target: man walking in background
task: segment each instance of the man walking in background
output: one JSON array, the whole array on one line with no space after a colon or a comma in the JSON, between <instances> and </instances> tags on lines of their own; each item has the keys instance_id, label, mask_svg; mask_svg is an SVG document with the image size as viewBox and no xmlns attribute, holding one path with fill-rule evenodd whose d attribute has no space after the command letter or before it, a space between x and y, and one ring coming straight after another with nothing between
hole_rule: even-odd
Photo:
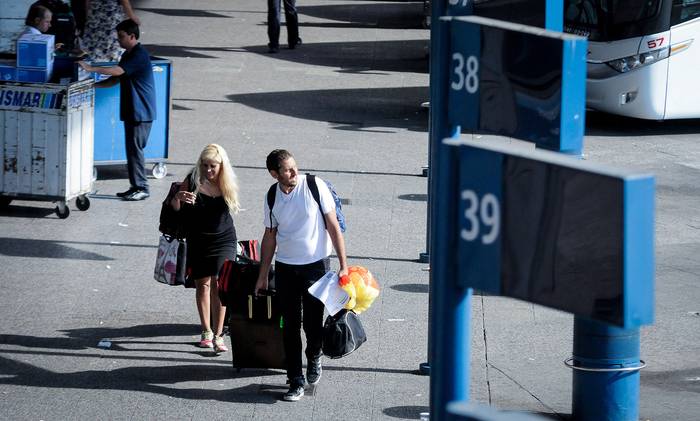
<instances>
[{"instance_id":1,"label":"man walking in background","mask_svg":"<svg viewBox=\"0 0 700 421\"><path fill-rule=\"evenodd\" d=\"M307 359L306 381L313 386L321 379L321 348L324 308L323 303L308 293L308 288L330 270L330 255L333 247L339 260L339 276L348 275L344 239L336 215L334 199L327 186L320 178L314 177L318 193L318 203L311 190L314 184L310 177L299 175L297 165L290 152L278 148L269 154L266 161L267 170L277 180L266 196L264 206L264 220L265 228L261 248L261 264L255 292L267 288L268 273L276 248L275 271L275 284L281 305L281 311L284 322L283 339L287 365L287 372L290 388L282 397L287 401L298 401L304 394L305 379L302 370L302 343L301 339L302 313L307 345L305 352Z\"/></svg>"},{"instance_id":2,"label":"man walking in background","mask_svg":"<svg viewBox=\"0 0 700 421\"><path fill-rule=\"evenodd\" d=\"M153 121L156 117L156 105L155 86L151 61L148 53L138 41L140 35L139 26L130 18L119 23L116 28L120 46L126 50L119 61L118 65L109 67L97 67L89 65L82 61L78 63L86 70L111 76L108 80L95 86L110 86L120 82L120 118L124 123L127 164L130 186L128 190L116 194L124 200L131 201L143 200L149 197L149 188L146 176L144 152Z\"/></svg>"},{"instance_id":3,"label":"man walking in background","mask_svg":"<svg viewBox=\"0 0 700 421\"><path fill-rule=\"evenodd\" d=\"M295 0L268 0L268 15L267 13L268 35L269 41L268 45L270 53L277 53L279 50L280 24L280 2L283 2L285 13L285 21L287 29L288 41L288 45L289 49L295 49L297 45L301 45L302 41L299 37L298 21L298 17L295 5Z\"/></svg>"}]
</instances>

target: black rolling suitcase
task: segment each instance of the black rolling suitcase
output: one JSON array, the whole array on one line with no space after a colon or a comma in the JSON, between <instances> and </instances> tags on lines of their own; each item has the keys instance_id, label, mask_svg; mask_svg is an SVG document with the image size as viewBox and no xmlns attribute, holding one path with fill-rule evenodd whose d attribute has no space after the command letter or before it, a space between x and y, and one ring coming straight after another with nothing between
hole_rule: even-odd
<instances>
[{"instance_id":1,"label":"black rolling suitcase","mask_svg":"<svg viewBox=\"0 0 700 421\"><path fill-rule=\"evenodd\" d=\"M246 302L243 314L235 309L231 308L229 322L229 332L231 339L231 347L233 367L239 370L243 368L265 368L286 369L283 342L283 321L280 313L278 300L273 291L268 290L266 294L255 298L252 294L246 296Z\"/></svg>"},{"instance_id":2,"label":"black rolling suitcase","mask_svg":"<svg viewBox=\"0 0 700 421\"><path fill-rule=\"evenodd\" d=\"M258 277L260 264L257 260L257 253L245 253L234 261L227 261L221 271L218 282L220 298L227 307L229 333L231 340L231 348L233 367L239 370L243 368L269 368L282 369L286 368L282 335L283 323L279 302L274 290L274 278L271 271L268 288L258 297L254 297L254 288ZM254 244L250 249L255 250Z\"/></svg>"}]
</instances>

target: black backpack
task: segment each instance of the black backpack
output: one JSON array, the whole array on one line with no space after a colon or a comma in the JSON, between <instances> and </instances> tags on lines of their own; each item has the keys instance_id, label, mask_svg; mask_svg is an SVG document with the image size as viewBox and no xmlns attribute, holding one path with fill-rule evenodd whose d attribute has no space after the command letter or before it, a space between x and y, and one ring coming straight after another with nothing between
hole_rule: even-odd
<instances>
[{"instance_id":1,"label":"black backpack","mask_svg":"<svg viewBox=\"0 0 700 421\"><path fill-rule=\"evenodd\" d=\"M183 183L188 182L188 187L187 191L192 192L194 191L194 184L191 180L191 174L182 182L173 182L167 195L162 204L159 220L159 231L163 234L172 238L181 239L185 238L187 234L186 227L182 220L181 212L175 211L170 204L171 201L180 190Z\"/></svg>"}]
</instances>

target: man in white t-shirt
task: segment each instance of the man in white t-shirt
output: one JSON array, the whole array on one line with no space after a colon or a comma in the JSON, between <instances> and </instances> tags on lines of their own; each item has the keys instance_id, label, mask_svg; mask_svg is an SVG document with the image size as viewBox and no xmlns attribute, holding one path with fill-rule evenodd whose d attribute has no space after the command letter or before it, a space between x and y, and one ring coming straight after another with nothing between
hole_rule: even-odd
<instances>
[{"instance_id":1,"label":"man in white t-shirt","mask_svg":"<svg viewBox=\"0 0 700 421\"><path fill-rule=\"evenodd\" d=\"M265 229L262 242L260 274L256 284L256 291L266 288L272 258L276 249L275 268L275 285L280 299L282 316L284 321L283 338L287 364L287 374L291 389L282 398L287 401L298 401L303 395L306 381L312 385L317 384L321 376L321 345L324 308L323 303L308 293L308 288L330 270L330 254L334 248L340 264L339 276L347 275L347 268L344 239L336 216L334 199L325 183L316 176L316 184L319 195L320 208L308 186L306 176L298 174L298 169L292 154L285 150L277 149L269 154L266 161L267 170L277 180L274 203L270 211L266 194L264 202L264 221ZM307 345L305 352L307 359L306 380L302 371L302 346L301 335L302 319Z\"/></svg>"}]
</instances>

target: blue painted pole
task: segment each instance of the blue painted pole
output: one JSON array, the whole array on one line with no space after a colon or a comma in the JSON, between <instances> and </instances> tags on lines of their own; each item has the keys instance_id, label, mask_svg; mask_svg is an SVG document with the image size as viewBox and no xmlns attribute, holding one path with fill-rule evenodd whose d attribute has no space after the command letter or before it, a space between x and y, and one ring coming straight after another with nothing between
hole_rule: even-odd
<instances>
[{"instance_id":1,"label":"blue painted pole","mask_svg":"<svg viewBox=\"0 0 700 421\"><path fill-rule=\"evenodd\" d=\"M446 404L451 401L467 401L469 396L470 330L470 309L472 290L457 287L457 242L459 236L448 229L454 229L458 206L458 165L459 155L454 148L443 144L442 139L459 136L459 127L450 125L447 120L449 40L448 24L439 20L445 13L447 0L439 0L432 4L431 30L430 103L431 130L430 135L431 157L429 178L431 195L430 202L431 219L430 224L431 300L429 329L432 343L429 347L430 381L430 407L431 421L449 420Z\"/></svg>"},{"instance_id":2,"label":"blue painted pole","mask_svg":"<svg viewBox=\"0 0 700 421\"><path fill-rule=\"evenodd\" d=\"M637 421L639 401L640 329L623 329L576 317L574 322L573 369L572 412L574 420L583 421Z\"/></svg>"},{"instance_id":3,"label":"blue painted pole","mask_svg":"<svg viewBox=\"0 0 700 421\"><path fill-rule=\"evenodd\" d=\"M640 344L640 329L622 329L576 316L574 320L573 357L572 366L573 370L572 407L573 418L578 421L638 421L639 391ZM563 31L563 2L559 0L546 0L546 29ZM560 151L581 158L582 150L574 150ZM568 69L578 72L584 69ZM584 101L575 97L575 101ZM570 99L563 97L563 102ZM561 104L565 107L572 104Z\"/></svg>"},{"instance_id":4,"label":"blue painted pole","mask_svg":"<svg viewBox=\"0 0 700 421\"><path fill-rule=\"evenodd\" d=\"M429 144L427 225L426 244L426 251L419 256L419 262L429 262L431 270L429 281L429 321L428 344L428 361L419 365L419 373L424 374L430 374L432 369L432 355L434 355L434 333L433 326L436 289L434 285L435 281L435 268L438 263L433 258L435 224L434 219L440 219L437 213L437 188L438 180L442 180L435 169L440 160L437 155L441 151L447 151L441 143L444 138L459 136L460 130L458 126L451 126L447 120L448 79L447 75L446 62L449 52L449 34L446 23L440 21L441 16L470 15L472 11L471 1L465 3L459 2L455 5L450 5L448 0L433 0L431 7L431 32L430 61L429 66L430 74ZM448 173L452 171L454 175L449 175L450 179L456 176L456 167L450 167ZM471 290L463 292L471 297ZM452 259L449 267L454 267ZM443 288L453 288L452 284ZM455 183L451 188L456 189Z\"/></svg>"},{"instance_id":5,"label":"blue painted pole","mask_svg":"<svg viewBox=\"0 0 700 421\"><path fill-rule=\"evenodd\" d=\"M546 0L545 13L545 28L550 30L562 32L563 30L563 0Z\"/></svg>"}]
</instances>

